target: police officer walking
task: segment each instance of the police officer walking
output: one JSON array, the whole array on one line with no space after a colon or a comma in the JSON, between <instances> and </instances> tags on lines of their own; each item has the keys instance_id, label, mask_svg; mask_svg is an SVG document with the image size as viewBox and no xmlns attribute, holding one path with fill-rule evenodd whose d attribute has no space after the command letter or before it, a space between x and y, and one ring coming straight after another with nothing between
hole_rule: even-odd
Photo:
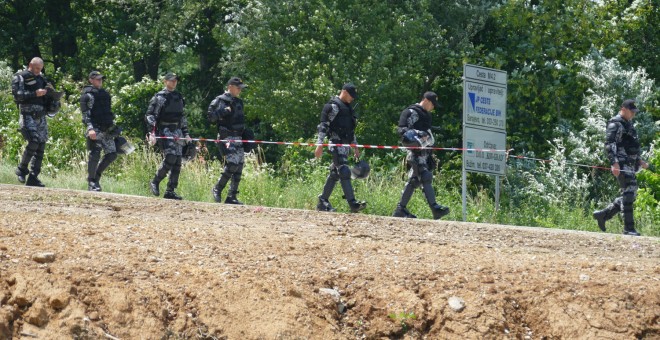
<instances>
[{"instance_id":1,"label":"police officer walking","mask_svg":"<svg viewBox=\"0 0 660 340\"><path fill-rule=\"evenodd\" d=\"M227 142L217 142L220 153L224 158L225 164L222 174L212 189L212 194L215 202L221 203L221 198L222 192L229 181L231 181L225 203L241 205L242 203L237 199L239 183L240 183L244 164L244 157L245 151L243 143L241 142L243 134L245 130L245 118L243 101L239 98L242 90L247 87L239 77L233 77L228 81L226 91L217 97L211 102L207 112L209 121L217 126L219 140L230 140Z\"/></svg>"},{"instance_id":2,"label":"police officer walking","mask_svg":"<svg viewBox=\"0 0 660 340\"><path fill-rule=\"evenodd\" d=\"M150 101L145 118L151 134L160 137L167 137L158 139L159 146L164 155L163 161L150 183L151 192L155 196L160 196L159 184L169 172L169 178L164 198L180 200L183 198L174 191L177 187L181 169L183 145L192 141L189 135L187 120L184 114L184 108L185 104L183 96L175 90L178 83L179 77L173 73L167 73L164 78L165 88L154 95Z\"/></svg>"},{"instance_id":3,"label":"police officer walking","mask_svg":"<svg viewBox=\"0 0 660 340\"><path fill-rule=\"evenodd\" d=\"M617 178L622 194L603 210L595 211L593 215L602 231L606 231L605 222L621 211L623 215L624 226L623 235L640 236L634 227L633 206L638 188L635 173L641 168L647 169L649 165L639 157L640 151L640 142L632 121L638 111L633 99L625 99L622 104L618 115L609 120L607 125L605 147L611 166L611 172Z\"/></svg>"},{"instance_id":4,"label":"police officer walking","mask_svg":"<svg viewBox=\"0 0 660 340\"><path fill-rule=\"evenodd\" d=\"M20 111L19 123L21 134L28 143L23 153L16 172L19 182L31 186L44 187L43 183L37 178L41 170L48 133L46 117L47 111L47 96L48 88L52 89L52 85L48 83L44 76L41 72L44 66L43 59L36 57L30 61L27 69L16 73L11 81L12 93Z\"/></svg>"},{"instance_id":5,"label":"police officer walking","mask_svg":"<svg viewBox=\"0 0 660 340\"><path fill-rule=\"evenodd\" d=\"M347 83L343 87L339 95L332 98L322 109L318 131L317 144L322 144L327 136L331 144L357 144L355 133L357 120L353 109L350 105L358 96L356 86L351 83ZM352 213L358 212L366 208L366 202L356 200L351 182L351 170L348 165L348 155L351 148L347 146L330 146L329 150L332 155L332 162L329 168L330 172L328 176L322 192L318 197L317 211L337 211L332 206L329 199L337 183L340 182L345 198ZM316 158L321 158L324 146L318 145L314 153ZM359 159L359 149L354 147L354 158Z\"/></svg>"},{"instance_id":6,"label":"police officer walking","mask_svg":"<svg viewBox=\"0 0 660 340\"><path fill-rule=\"evenodd\" d=\"M441 205L437 204L434 190L432 184L433 178L432 169L429 169L429 164L432 160L432 154L430 150L422 149L408 149L406 161L409 167L408 180L404 188L399 202L393 214L394 217L417 218L407 210L407 205L410 200L415 189L421 185L423 191L428 204L431 209L434 219L439 219L449 213L449 208ZM397 130L404 146L429 147L434 145L434 139L431 131L432 123L431 111L439 107L437 96L434 92L425 92L421 102L410 106L401 112Z\"/></svg>"},{"instance_id":7,"label":"police officer walking","mask_svg":"<svg viewBox=\"0 0 660 340\"><path fill-rule=\"evenodd\" d=\"M117 151L115 142L115 138L119 136L119 130L114 122L115 115L111 111L111 96L103 87L102 89L104 77L99 71L93 71L89 73L88 79L91 85L84 86L80 100L80 104L82 115L82 121L86 128L86 134L87 148L89 152L88 157L88 174L87 179L89 191L102 191L101 187L99 183L102 173L117 157ZM105 152L101 160L101 150Z\"/></svg>"}]
</instances>

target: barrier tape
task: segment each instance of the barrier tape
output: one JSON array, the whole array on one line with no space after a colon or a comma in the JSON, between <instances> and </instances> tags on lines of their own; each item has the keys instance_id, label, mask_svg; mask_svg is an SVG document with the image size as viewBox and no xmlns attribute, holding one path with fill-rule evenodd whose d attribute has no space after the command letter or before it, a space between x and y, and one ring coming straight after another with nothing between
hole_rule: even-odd
<instances>
[{"instance_id":1,"label":"barrier tape","mask_svg":"<svg viewBox=\"0 0 660 340\"><path fill-rule=\"evenodd\" d=\"M515 155L509 153L514 149L491 149L469 148L455 148L411 146L395 146L379 145L357 144L329 143L294 142L274 141L252 140L224 139L190 138L191 141L223 143L228 144L232 142L280 145L303 146L344 147L353 147L369 149L398 149L405 150L409 149L426 150L453 151L499 152L506 153L506 158L524 159L547 163L554 162L551 160ZM612 168L569 162L564 163L573 166L610 171ZM155 136L156 139L170 139L176 141L186 141L187 138L162 136ZM625 172L636 173L635 171L620 170L620 172ZM652 173L653 175L660 176L659 174Z\"/></svg>"}]
</instances>

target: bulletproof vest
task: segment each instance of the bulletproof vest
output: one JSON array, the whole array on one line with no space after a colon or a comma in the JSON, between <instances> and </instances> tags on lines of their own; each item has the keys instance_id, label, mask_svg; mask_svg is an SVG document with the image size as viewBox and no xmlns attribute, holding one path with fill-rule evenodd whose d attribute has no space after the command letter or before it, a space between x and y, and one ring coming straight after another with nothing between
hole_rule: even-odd
<instances>
[{"instance_id":1,"label":"bulletproof vest","mask_svg":"<svg viewBox=\"0 0 660 340\"><path fill-rule=\"evenodd\" d=\"M164 105L159 115L159 121L162 122L175 123L179 123L183 116L184 106L184 101L182 96L180 93L173 91L165 94L166 100Z\"/></svg>"},{"instance_id":2,"label":"bulletproof vest","mask_svg":"<svg viewBox=\"0 0 660 340\"><path fill-rule=\"evenodd\" d=\"M620 123L623 127L622 139L620 143L616 143L618 147L622 147L626 152L626 154L631 156L635 155L639 155L641 146L636 130L633 125L632 121L627 121L619 115L617 115L608 122L608 124L614 122Z\"/></svg>"},{"instance_id":3,"label":"bulletproof vest","mask_svg":"<svg viewBox=\"0 0 660 340\"><path fill-rule=\"evenodd\" d=\"M245 127L245 116L244 112L243 103L241 99L236 97L232 97L227 93L225 93L220 96L220 98L225 104L231 108L231 113L218 121L218 127L224 128L228 130L235 131L242 133Z\"/></svg>"},{"instance_id":4,"label":"bulletproof vest","mask_svg":"<svg viewBox=\"0 0 660 340\"><path fill-rule=\"evenodd\" d=\"M93 105L91 109L91 120L93 125L102 129L113 125L114 116L111 111L111 98L109 93L104 89L97 89L93 87L86 87L85 91L94 97L94 101Z\"/></svg>"},{"instance_id":5,"label":"bulletproof vest","mask_svg":"<svg viewBox=\"0 0 660 340\"><path fill-rule=\"evenodd\" d=\"M40 89L44 89L46 87L47 83L43 76L39 75L33 75L29 70L25 70L18 73L18 75L22 76L24 84L24 90L26 91L35 92ZM46 96L42 96L40 97L35 97L24 100L19 104L26 104L45 105L46 101L45 102Z\"/></svg>"},{"instance_id":6,"label":"bulletproof vest","mask_svg":"<svg viewBox=\"0 0 660 340\"><path fill-rule=\"evenodd\" d=\"M432 126L431 114L418 104L408 106L407 110L411 110L415 111L418 115L419 119L415 122L411 128L418 130L425 131L430 130Z\"/></svg>"},{"instance_id":7,"label":"bulletproof vest","mask_svg":"<svg viewBox=\"0 0 660 340\"><path fill-rule=\"evenodd\" d=\"M356 122L353 111L352 107L342 101L338 97L334 97L336 98L331 99L330 104L335 104L339 109L339 111L332 122L330 122L330 130L335 133L344 141L350 140L353 138Z\"/></svg>"}]
</instances>

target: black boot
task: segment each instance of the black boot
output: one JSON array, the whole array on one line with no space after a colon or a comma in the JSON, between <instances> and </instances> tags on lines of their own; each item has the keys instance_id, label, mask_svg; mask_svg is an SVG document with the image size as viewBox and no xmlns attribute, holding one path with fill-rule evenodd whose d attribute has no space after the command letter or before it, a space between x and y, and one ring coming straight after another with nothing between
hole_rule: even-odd
<instances>
[{"instance_id":1,"label":"black boot","mask_svg":"<svg viewBox=\"0 0 660 340\"><path fill-rule=\"evenodd\" d=\"M182 200L182 197L172 190L167 190L164 195L163 198L168 199L178 200Z\"/></svg>"},{"instance_id":2,"label":"black boot","mask_svg":"<svg viewBox=\"0 0 660 340\"><path fill-rule=\"evenodd\" d=\"M593 212L593 218L596 219L599 229L604 232L606 231L606 225L605 227L606 221L606 209L602 210L596 211Z\"/></svg>"},{"instance_id":3,"label":"black boot","mask_svg":"<svg viewBox=\"0 0 660 340\"><path fill-rule=\"evenodd\" d=\"M628 228L624 228L623 233L623 235L636 236L640 236L640 233L636 231L634 227L630 227Z\"/></svg>"},{"instance_id":4,"label":"black boot","mask_svg":"<svg viewBox=\"0 0 660 340\"><path fill-rule=\"evenodd\" d=\"M439 219L448 214L449 214L450 210L448 207L443 206L436 203L435 203L430 206L430 207L432 211L433 217L435 220Z\"/></svg>"},{"instance_id":5,"label":"black boot","mask_svg":"<svg viewBox=\"0 0 660 340\"><path fill-rule=\"evenodd\" d=\"M392 216L394 217L411 218L417 218L417 216L409 212L406 208L407 207L400 205L402 204L397 204L397 207L394 212Z\"/></svg>"},{"instance_id":6,"label":"black boot","mask_svg":"<svg viewBox=\"0 0 660 340\"><path fill-rule=\"evenodd\" d=\"M93 191L97 192L101 191L101 188L99 184L95 181L88 181L88 191Z\"/></svg>"},{"instance_id":7,"label":"black boot","mask_svg":"<svg viewBox=\"0 0 660 340\"><path fill-rule=\"evenodd\" d=\"M149 184L151 192L154 196L158 196L160 195L159 186L159 182L155 182L153 179Z\"/></svg>"},{"instance_id":8,"label":"black boot","mask_svg":"<svg viewBox=\"0 0 660 340\"><path fill-rule=\"evenodd\" d=\"M30 172L26 169L21 169L20 167L16 169L15 173L17 176L18 181L23 184L26 182L26 178L29 173Z\"/></svg>"},{"instance_id":9,"label":"black boot","mask_svg":"<svg viewBox=\"0 0 660 340\"><path fill-rule=\"evenodd\" d=\"M354 199L350 201L348 201L348 202L351 212L356 213L366 208L367 202L363 201L359 201Z\"/></svg>"},{"instance_id":10,"label":"black boot","mask_svg":"<svg viewBox=\"0 0 660 340\"><path fill-rule=\"evenodd\" d=\"M222 189L218 188L217 186L213 186L212 191L212 195L214 199L215 202L220 203L221 201L221 199Z\"/></svg>"},{"instance_id":11,"label":"black boot","mask_svg":"<svg viewBox=\"0 0 660 340\"><path fill-rule=\"evenodd\" d=\"M332 207L332 206L328 199L325 199L320 196L318 197L317 210L317 211L334 212L336 211L336 209Z\"/></svg>"},{"instance_id":12,"label":"black boot","mask_svg":"<svg viewBox=\"0 0 660 340\"><path fill-rule=\"evenodd\" d=\"M618 204L609 204L605 209L593 212L593 218L597 220L598 226L602 231L606 231L606 225L605 227L606 222L620 212L620 208Z\"/></svg>"},{"instance_id":13,"label":"black boot","mask_svg":"<svg viewBox=\"0 0 660 340\"><path fill-rule=\"evenodd\" d=\"M224 203L226 204L243 205L243 203L236 198L235 194L229 194L226 198Z\"/></svg>"},{"instance_id":14,"label":"black boot","mask_svg":"<svg viewBox=\"0 0 660 340\"><path fill-rule=\"evenodd\" d=\"M27 178L25 183L27 187L28 186L41 187L45 187L45 185L38 179L36 175L30 174Z\"/></svg>"}]
</instances>

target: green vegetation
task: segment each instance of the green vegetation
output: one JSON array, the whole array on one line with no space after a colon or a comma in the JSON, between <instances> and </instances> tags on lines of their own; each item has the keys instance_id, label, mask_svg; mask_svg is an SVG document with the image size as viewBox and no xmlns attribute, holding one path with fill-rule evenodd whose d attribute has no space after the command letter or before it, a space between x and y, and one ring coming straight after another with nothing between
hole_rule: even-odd
<instances>
[{"instance_id":1,"label":"green vegetation","mask_svg":"<svg viewBox=\"0 0 660 340\"><path fill-rule=\"evenodd\" d=\"M96 68L108 77L104 85L113 96L113 108L126 136L141 149L145 131L143 118L149 98L162 87L159 77L171 70L182 76L178 89L185 95L192 136L214 138L215 131L206 121L206 109L231 75L241 76L250 86L243 94L250 126L254 128L257 139L277 141L314 141L320 108L348 80L359 87L357 136L360 143L393 145L399 142L395 132L399 112L427 90L437 91L442 107L433 116L438 147L459 147L462 143L462 72L465 62L500 69L508 72L507 145L515 154L552 160L546 163L511 158L503 184L500 210L494 208L492 177L469 174L469 221L587 230L597 230L590 211L603 207L619 193L615 180L606 170L572 166L572 162L607 167L602 147L606 121L615 114L623 98L636 98L641 111L635 119L646 157L660 169L660 93L657 81L660 76L657 54L660 37L659 8L656 0L623 1L541 0L409 1L405 2L316 0L164 1L124 0L92 2L80 0L52 1L7 1L0 4L0 114L0 182L14 183L13 169L25 143L17 130L19 117L8 86L13 73L23 68L37 54L45 60L45 74L66 94L61 112L49 122L50 134L44 166L44 181L50 186L84 189L85 141L77 102L88 71ZM328 158L314 163L310 148L271 146L262 148L259 165L253 160L241 185L241 198L249 204L307 209L313 209L327 171ZM402 151L369 150L364 154L374 168L370 179L355 184L359 198L369 201L368 214L390 215L403 185ZM146 184L161 158L145 148L119 160L102 181L105 191L148 196ZM640 189L635 208L638 227L644 235L660 235L660 177L645 170L638 175ZM435 152L439 162L435 181L440 201L452 208L449 219L460 220L460 152ZM188 200L210 201L210 186L221 170L212 144L205 163L188 163L182 174L180 193ZM424 219L431 216L418 193L409 209ZM331 201L341 211L347 211L339 189ZM616 219L607 226L614 233L622 228Z\"/></svg>"}]
</instances>

